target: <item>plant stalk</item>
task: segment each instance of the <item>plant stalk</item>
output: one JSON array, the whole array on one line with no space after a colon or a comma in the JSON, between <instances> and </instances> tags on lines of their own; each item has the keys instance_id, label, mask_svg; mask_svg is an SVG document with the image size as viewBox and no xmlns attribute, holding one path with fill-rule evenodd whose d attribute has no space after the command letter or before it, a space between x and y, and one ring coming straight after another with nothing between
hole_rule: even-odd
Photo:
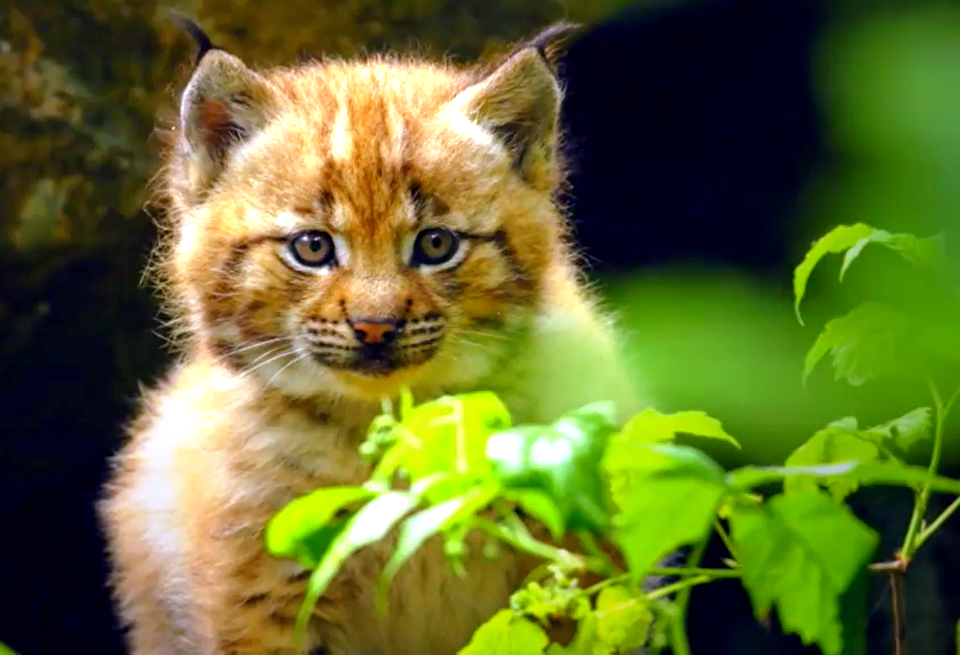
<instances>
[{"instance_id":1,"label":"plant stalk","mask_svg":"<svg viewBox=\"0 0 960 655\"><path fill-rule=\"evenodd\" d=\"M909 564L920 544L918 538L921 533L921 527L930 497L932 481L938 470L942 453L944 428L946 417L960 393L959 387L945 405L933 380L928 377L927 383L934 400L936 416L934 440L930 463L928 469L928 477L916 499L905 539L897 557Z\"/></svg>"},{"instance_id":2,"label":"plant stalk","mask_svg":"<svg viewBox=\"0 0 960 655\"><path fill-rule=\"evenodd\" d=\"M686 621L687 611L692 585L688 585L679 590L676 602L676 614L671 623L670 639L673 655L690 655L690 649L686 633ZM686 567L682 567L689 570L698 568L709 541L709 533L694 549Z\"/></svg>"}]
</instances>

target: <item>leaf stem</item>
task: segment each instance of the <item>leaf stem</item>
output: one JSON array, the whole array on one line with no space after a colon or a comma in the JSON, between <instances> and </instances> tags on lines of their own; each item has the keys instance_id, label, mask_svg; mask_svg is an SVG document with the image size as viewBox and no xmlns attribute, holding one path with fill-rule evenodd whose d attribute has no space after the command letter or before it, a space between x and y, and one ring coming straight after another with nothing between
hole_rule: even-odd
<instances>
[{"instance_id":1,"label":"leaf stem","mask_svg":"<svg viewBox=\"0 0 960 655\"><path fill-rule=\"evenodd\" d=\"M586 555L593 557L604 563L605 569L604 574L610 576L620 576L623 572L612 559L600 546L592 533L586 530L582 530L577 532L578 539Z\"/></svg>"},{"instance_id":2,"label":"leaf stem","mask_svg":"<svg viewBox=\"0 0 960 655\"><path fill-rule=\"evenodd\" d=\"M692 586L685 586L679 590L676 602L676 614L671 623L670 638L673 655L690 655L690 649L686 634L686 615ZM692 553L685 568L691 570L698 567L709 541L709 534L698 543Z\"/></svg>"},{"instance_id":3,"label":"leaf stem","mask_svg":"<svg viewBox=\"0 0 960 655\"><path fill-rule=\"evenodd\" d=\"M495 537L517 549L556 563L570 570L587 570L603 574L603 564L594 562L592 558L585 558L569 551L551 546L532 537L527 533L517 533L500 524L477 516L474 520L475 527Z\"/></svg>"},{"instance_id":4,"label":"leaf stem","mask_svg":"<svg viewBox=\"0 0 960 655\"><path fill-rule=\"evenodd\" d=\"M941 513L931 524L922 530L916 538L916 549L919 549L922 544L927 541L960 506L960 497L958 497L945 509Z\"/></svg>"},{"instance_id":5,"label":"leaf stem","mask_svg":"<svg viewBox=\"0 0 960 655\"><path fill-rule=\"evenodd\" d=\"M927 375L927 384L933 398L936 410L936 418L934 439L927 479L916 499L908 529L898 556L909 564L920 544L921 525L923 521L931 492L932 481L936 474L939 466L942 452L944 427L946 417L960 393L960 386L945 404L932 378ZM930 534L925 537L929 538Z\"/></svg>"},{"instance_id":6,"label":"leaf stem","mask_svg":"<svg viewBox=\"0 0 960 655\"><path fill-rule=\"evenodd\" d=\"M720 519L715 519L714 524L715 529L733 559L737 560L736 552L732 540L723 525Z\"/></svg>"},{"instance_id":7,"label":"leaf stem","mask_svg":"<svg viewBox=\"0 0 960 655\"><path fill-rule=\"evenodd\" d=\"M682 591L690 588L717 580L717 578L707 575L702 575L685 579L656 589L646 594L646 598L651 601L659 599L669 595L677 591Z\"/></svg>"}]
</instances>

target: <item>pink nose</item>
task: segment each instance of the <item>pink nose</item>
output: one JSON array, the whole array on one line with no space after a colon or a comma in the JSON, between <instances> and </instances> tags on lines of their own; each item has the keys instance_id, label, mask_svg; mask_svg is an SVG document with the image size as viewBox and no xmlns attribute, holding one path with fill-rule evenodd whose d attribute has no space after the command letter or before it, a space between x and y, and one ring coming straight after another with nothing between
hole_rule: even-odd
<instances>
[{"instance_id":1,"label":"pink nose","mask_svg":"<svg viewBox=\"0 0 960 655\"><path fill-rule=\"evenodd\" d=\"M358 341L365 345L387 345L396 339L402 327L402 322L394 319L383 319L379 320L371 319L360 319L355 321L350 321L350 325Z\"/></svg>"}]
</instances>

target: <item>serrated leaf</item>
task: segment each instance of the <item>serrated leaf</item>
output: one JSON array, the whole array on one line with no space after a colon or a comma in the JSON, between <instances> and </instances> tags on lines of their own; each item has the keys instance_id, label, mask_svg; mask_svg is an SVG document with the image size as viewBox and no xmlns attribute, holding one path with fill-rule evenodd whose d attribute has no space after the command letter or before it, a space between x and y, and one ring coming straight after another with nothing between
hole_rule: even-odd
<instances>
[{"instance_id":1,"label":"serrated leaf","mask_svg":"<svg viewBox=\"0 0 960 655\"><path fill-rule=\"evenodd\" d=\"M814 268L823 257L830 253L838 254L847 250L841 269L840 277L841 281L850 265L870 243L876 243L896 251L912 263L939 269L947 267L947 259L944 235L938 235L927 238L920 238L908 233L895 234L861 223L853 225L842 225L835 228L814 243L794 272L795 311L801 324L800 304L805 294L807 282Z\"/></svg>"},{"instance_id":2,"label":"serrated leaf","mask_svg":"<svg viewBox=\"0 0 960 655\"><path fill-rule=\"evenodd\" d=\"M272 556L299 560L302 565L312 568L323 554L321 548L330 541L335 534L330 534L330 530L325 530L334 518L344 507L374 496L373 492L362 487L341 486L321 488L291 501L268 521L264 535L266 549Z\"/></svg>"},{"instance_id":3,"label":"serrated leaf","mask_svg":"<svg viewBox=\"0 0 960 655\"><path fill-rule=\"evenodd\" d=\"M395 491L381 495L367 503L352 517L344 528L336 537L312 574L308 582L306 597L297 615L296 632L298 640L302 643L308 621L318 601L346 560L355 552L361 548L381 540L393 526L418 504L419 499L416 495L405 492Z\"/></svg>"},{"instance_id":4,"label":"serrated leaf","mask_svg":"<svg viewBox=\"0 0 960 655\"><path fill-rule=\"evenodd\" d=\"M381 608L385 608L385 602L389 586L399 569L420 547L427 539L462 521L467 520L489 504L498 495L499 487L495 484L490 483L471 489L462 495L426 509L410 517L403 523L396 546L381 575L378 590L378 602Z\"/></svg>"},{"instance_id":5,"label":"serrated leaf","mask_svg":"<svg viewBox=\"0 0 960 655\"><path fill-rule=\"evenodd\" d=\"M468 645L459 651L459 655L542 655L549 642L547 635L539 626L509 610L501 610L476 631Z\"/></svg>"},{"instance_id":6,"label":"serrated leaf","mask_svg":"<svg viewBox=\"0 0 960 655\"><path fill-rule=\"evenodd\" d=\"M870 302L863 304L846 315L829 321L806 356L803 375L804 384L818 363L828 352L832 354L836 381L845 378L852 386L858 386L881 375L896 366L902 340L908 330L908 320L905 314L892 310L883 304Z\"/></svg>"},{"instance_id":7,"label":"serrated leaf","mask_svg":"<svg viewBox=\"0 0 960 655\"><path fill-rule=\"evenodd\" d=\"M843 506L818 493L806 493L787 496L777 496L763 506L736 509L731 518L732 533L742 574L742 581L751 598L755 612L764 615L775 605L783 628L799 635L805 644L817 643L826 655L840 655L843 646L839 599L858 573L869 561L878 543L878 536Z\"/></svg>"},{"instance_id":8,"label":"serrated leaf","mask_svg":"<svg viewBox=\"0 0 960 655\"><path fill-rule=\"evenodd\" d=\"M856 259L865 247L871 243L879 244L898 252L907 260L914 264L930 266L932 268L943 268L947 261L945 242L945 237L941 235L925 238L920 238L908 233L894 234L883 230L875 229L871 234L862 238L847 252L841 269L840 280L842 281L846 271L851 263Z\"/></svg>"},{"instance_id":9,"label":"serrated leaf","mask_svg":"<svg viewBox=\"0 0 960 655\"><path fill-rule=\"evenodd\" d=\"M740 444L724 430L720 422L701 411L684 411L671 414L663 414L651 408L647 408L628 421L622 431L624 440L646 443L673 441L679 433L722 440L740 448Z\"/></svg>"},{"instance_id":10,"label":"serrated leaf","mask_svg":"<svg viewBox=\"0 0 960 655\"><path fill-rule=\"evenodd\" d=\"M620 511L616 521L615 540L623 552L631 572L640 577L660 559L682 545L699 542L710 530L720 501L728 490L722 469L700 450L672 444L645 444L626 441L618 437L612 440L603 461L603 466L609 477L613 498Z\"/></svg>"},{"instance_id":11,"label":"serrated leaf","mask_svg":"<svg viewBox=\"0 0 960 655\"><path fill-rule=\"evenodd\" d=\"M762 467L750 466L737 469L727 474L727 481L731 488L737 491L743 491L768 484L781 481L794 476L809 476L826 479L845 478L852 480L863 486L900 486L917 488L925 483L928 477L928 469L906 465L898 462L851 462L817 466L789 467ZM932 491L960 495L960 480L935 475L930 481Z\"/></svg>"},{"instance_id":12,"label":"serrated leaf","mask_svg":"<svg viewBox=\"0 0 960 655\"><path fill-rule=\"evenodd\" d=\"M597 597L595 615L597 619L596 633L598 638L613 649L613 652L626 652L642 646L646 640L648 630L653 618L652 614L644 599L621 585L615 585L603 588Z\"/></svg>"},{"instance_id":13,"label":"serrated leaf","mask_svg":"<svg viewBox=\"0 0 960 655\"><path fill-rule=\"evenodd\" d=\"M869 461L879 458L880 452L877 446L858 435L856 430L839 426L845 424L855 427L856 423L855 419L836 423L829 427L819 431L790 455L785 462L787 467L811 466L856 460ZM801 476L792 476L784 480L784 491L789 494L801 492L818 491L820 483L825 483L835 501L841 501L858 487L857 481L849 478L821 479Z\"/></svg>"},{"instance_id":14,"label":"serrated leaf","mask_svg":"<svg viewBox=\"0 0 960 655\"><path fill-rule=\"evenodd\" d=\"M556 540L561 539L565 531L565 524L563 515L560 509L549 495L537 489L508 489L503 492L503 497L513 502L527 514L541 522L548 530L552 538Z\"/></svg>"},{"instance_id":15,"label":"serrated leaf","mask_svg":"<svg viewBox=\"0 0 960 655\"><path fill-rule=\"evenodd\" d=\"M795 310L799 323L804 324L800 312L800 305L805 293L808 280L810 275L817 264L825 255L832 253L840 253L856 245L861 239L870 235L875 229L867 225L861 223L853 225L842 225L835 228L816 241L806 254L803 260L795 269L793 282L795 301Z\"/></svg>"},{"instance_id":16,"label":"serrated leaf","mask_svg":"<svg viewBox=\"0 0 960 655\"><path fill-rule=\"evenodd\" d=\"M924 407L912 411L898 418L870 428L867 431L891 440L901 451L907 451L919 441L929 437L932 425L932 409Z\"/></svg>"}]
</instances>

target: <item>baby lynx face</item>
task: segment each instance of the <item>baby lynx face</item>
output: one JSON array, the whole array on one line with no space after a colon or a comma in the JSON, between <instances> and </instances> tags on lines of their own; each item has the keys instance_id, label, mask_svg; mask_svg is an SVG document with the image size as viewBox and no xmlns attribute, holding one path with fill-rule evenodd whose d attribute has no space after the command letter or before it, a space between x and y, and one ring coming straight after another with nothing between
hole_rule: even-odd
<instances>
[{"instance_id":1,"label":"baby lynx face","mask_svg":"<svg viewBox=\"0 0 960 655\"><path fill-rule=\"evenodd\" d=\"M371 399L423 378L450 388L475 382L497 368L535 311L544 279L564 254L563 227L552 200L559 178L556 154L556 128L560 91L552 71L536 46L520 49L493 71L463 70L418 62L378 59L360 63L316 63L293 69L253 71L231 54L215 49L204 52L182 99L179 133L169 166L169 189L176 222L170 276L197 343L234 367L290 394L308 396L322 391Z\"/></svg>"}]
</instances>

